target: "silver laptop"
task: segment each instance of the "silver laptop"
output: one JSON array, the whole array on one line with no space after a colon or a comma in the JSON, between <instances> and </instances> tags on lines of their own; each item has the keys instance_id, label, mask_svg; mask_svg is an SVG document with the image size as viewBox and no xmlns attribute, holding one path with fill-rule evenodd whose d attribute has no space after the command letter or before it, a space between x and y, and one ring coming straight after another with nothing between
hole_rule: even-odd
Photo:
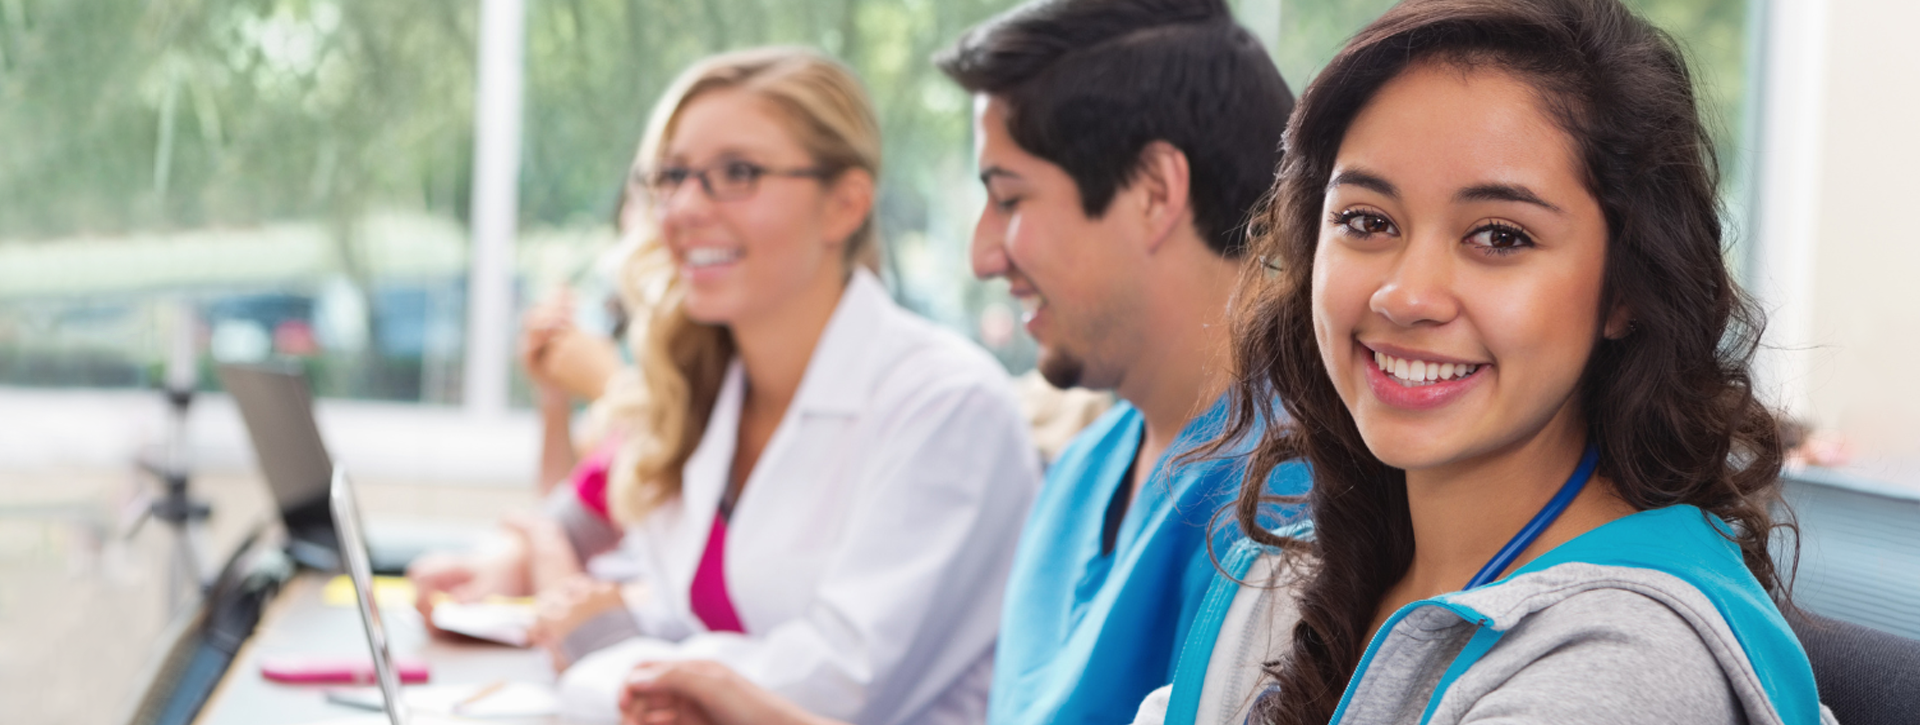
<instances>
[{"instance_id":1,"label":"silver laptop","mask_svg":"<svg viewBox=\"0 0 1920 725\"><path fill-rule=\"evenodd\" d=\"M366 540L364 522L350 481L343 467L333 468L329 500L330 508L339 531L341 557L355 592L355 597L371 653L381 697L381 705L389 725L460 725L473 723L477 720L430 712L413 714L403 699L400 678L390 649L388 632L375 599L372 569ZM513 723L550 722L543 714L529 714L496 721ZM452 707L456 709L473 702L476 696L471 696ZM361 723L357 719L340 723ZM475 687L481 693L490 689Z\"/></svg>"},{"instance_id":2,"label":"silver laptop","mask_svg":"<svg viewBox=\"0 0 1920 725\"><path fill-rule=\"evenodd\" d=\"M333 470L330 499L332 515L338 529L340 549L348 575L353 584L366 635L371 649L377 680L383 696L384 708L392 725L407 725L408 720L401 696L400 680L389 650L387 632L374 597L373 573L358 505L350 482L343 467L336 466Z\"/></svg>"}]
</instances>

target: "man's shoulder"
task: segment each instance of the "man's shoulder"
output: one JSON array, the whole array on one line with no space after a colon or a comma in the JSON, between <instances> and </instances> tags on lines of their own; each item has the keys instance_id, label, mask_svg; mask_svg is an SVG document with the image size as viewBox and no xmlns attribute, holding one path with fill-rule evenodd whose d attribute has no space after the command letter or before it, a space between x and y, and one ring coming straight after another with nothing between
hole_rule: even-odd
<instances>
[{"instance_id":1,"label":"man's shoulder","mask_svg":"<svg viewBox=\"0 0 1920 725\"><path fill-rule=\"evenodd\" d=\"M1097 484L1101 481L1117 480L1130 462L1141 421L1139 413L1122 400L1087 426L1067 444L1058 457L1047 467L1042 488L1034 505L1034 513L1023 538L1032 539L1042 530L1062 535L1096 525L1106 502L1100 497L1112 489Z\"/></svg>"},{"instance_id":2,"label":"man's shoulder","mask_svg":"<svg viewBox=\"0 0 1920 725\"><path fill-rule=\"evenodd\" d=\"M1083 476L1100 468L1116 455L1131 455L1129 436L1138 437L1137 429L1142 423L1141 413L1129 403L1119 399L1114 405L1088 425L1068 443L1049 470L1049 479L1056 475Z\"/></svg>"}]
</instances>

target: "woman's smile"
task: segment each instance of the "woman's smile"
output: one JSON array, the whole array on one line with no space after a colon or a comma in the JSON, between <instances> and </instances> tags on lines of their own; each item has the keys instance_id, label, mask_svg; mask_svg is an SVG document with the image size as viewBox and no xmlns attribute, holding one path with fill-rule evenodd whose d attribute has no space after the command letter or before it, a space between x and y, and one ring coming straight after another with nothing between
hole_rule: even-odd
<instances>
[{"instance_id":1,"label":"woman's smile","mask_svg":"<svg viewBox=\"0 0 1920 725\"><path fill-rule=\"evenodd\" d=\"M1474 389L1491 372L1489 364L1469 362L1428 353L1421 353L1377 343L1372 345L1356 342L1356 359L1363 368L1372 395L1389 406L1411 410L1425 410L1447 405Z\"/></svg>"},{"instance_id":2,"label":"woman's smile","mask_svg":"<svg viewBox=\"0 0 1920 725\"><path fill-rule=\"evenodd\" d=\"M681 276L689 282L696 284L714 281L721 278L738 267L745 256L745 250L739 246L725 245L702 245L688 247L678 253Z\"/></svg>"}]
</instances>

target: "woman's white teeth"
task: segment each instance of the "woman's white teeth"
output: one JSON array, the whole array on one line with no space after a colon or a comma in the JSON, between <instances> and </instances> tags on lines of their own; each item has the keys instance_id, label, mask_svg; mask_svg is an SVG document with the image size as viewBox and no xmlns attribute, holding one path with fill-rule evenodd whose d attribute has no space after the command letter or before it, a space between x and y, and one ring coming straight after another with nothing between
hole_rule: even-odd
<instances>
[{"instance_id":1,"label":"woman's white teeth","mask_svg":"<svg viewBox=\"0 0 1920 725\"><path fill-rule=\"evenodd\" d=\"M687 250L684 254L686 264L691 267L697 268L729 263L735 261L741 256L739 250L730 248L712 247L696 247Z\"/></svg>"},{"instance_id":2,"label":"woman's white teeth","mask_svg":"<svg viewBox=\"0 0 1920 725\"><path fill-rule=\"evenodd\" d=\"M1434 362L1396 358L1379 352L1374 352L1375 361L1381 370L1404 385L1412 386L1429 384L1433 382L1463 378L1472 374L1478 369L1479 365Z\"/></svg>"}]
</instances>

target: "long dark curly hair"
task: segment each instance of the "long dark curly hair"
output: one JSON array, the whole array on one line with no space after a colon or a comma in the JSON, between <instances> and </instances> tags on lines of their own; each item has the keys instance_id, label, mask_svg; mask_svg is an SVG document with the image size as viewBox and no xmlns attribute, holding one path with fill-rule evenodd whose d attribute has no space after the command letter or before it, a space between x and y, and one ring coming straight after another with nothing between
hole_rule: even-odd
<instances>
[{"instance_id":1,"label":"long dark curly hair","mask_svg":"<svg viewBox=\"0 0 1920 725\"><path fill-rule=\"evenodd\" d=\"M1688 68L1675 41L1613 0L1406 0L1360 32L1307 88L1290 119L1277 184L1252 227L1252 249L1266 265L1249 265L1234 302L1232 410L1222 441L1253 436L1256 442L1235 514L1255 541L1311 554L1317 561L1299 586L1301 620L1292 632L1291 650L1265 667L1279 685L1255 710L1255 723L1328 723L1366 647L1365 637L1380 600L1410 565L1414 547L1404 474L1371 454L1324 367L1312 325L1311 281L1326 188L1346 129L1385 83L1418 62L1443 62L1507 72L1529 83L1576 147L1588 190L1600 203L1608 228L1601 310L1627 308L1634 323L1622 339L1599 339L1577 390L1591 442L1600 450L1599 471L1637 511L1688 503L1728 521L1750 571L1770 592L1783 596L1767 540L1779 524L1772 518L1782 454L1772 416L1752 392L1749 369L1761 326L1760 315L1729 275L1723 260L1723 233L1716 192L1718 171L1709 134L1700 118ZM1280 501L1261 488L1273 466L1297 457L1311 462L1314 486L1306 497L1316 529L1312 542L1277 537L1258 526L1263 507ZM1276 398L1291 419L1283 425L1260 425L1277 419Z\"/></svg>"}]
</instances>

